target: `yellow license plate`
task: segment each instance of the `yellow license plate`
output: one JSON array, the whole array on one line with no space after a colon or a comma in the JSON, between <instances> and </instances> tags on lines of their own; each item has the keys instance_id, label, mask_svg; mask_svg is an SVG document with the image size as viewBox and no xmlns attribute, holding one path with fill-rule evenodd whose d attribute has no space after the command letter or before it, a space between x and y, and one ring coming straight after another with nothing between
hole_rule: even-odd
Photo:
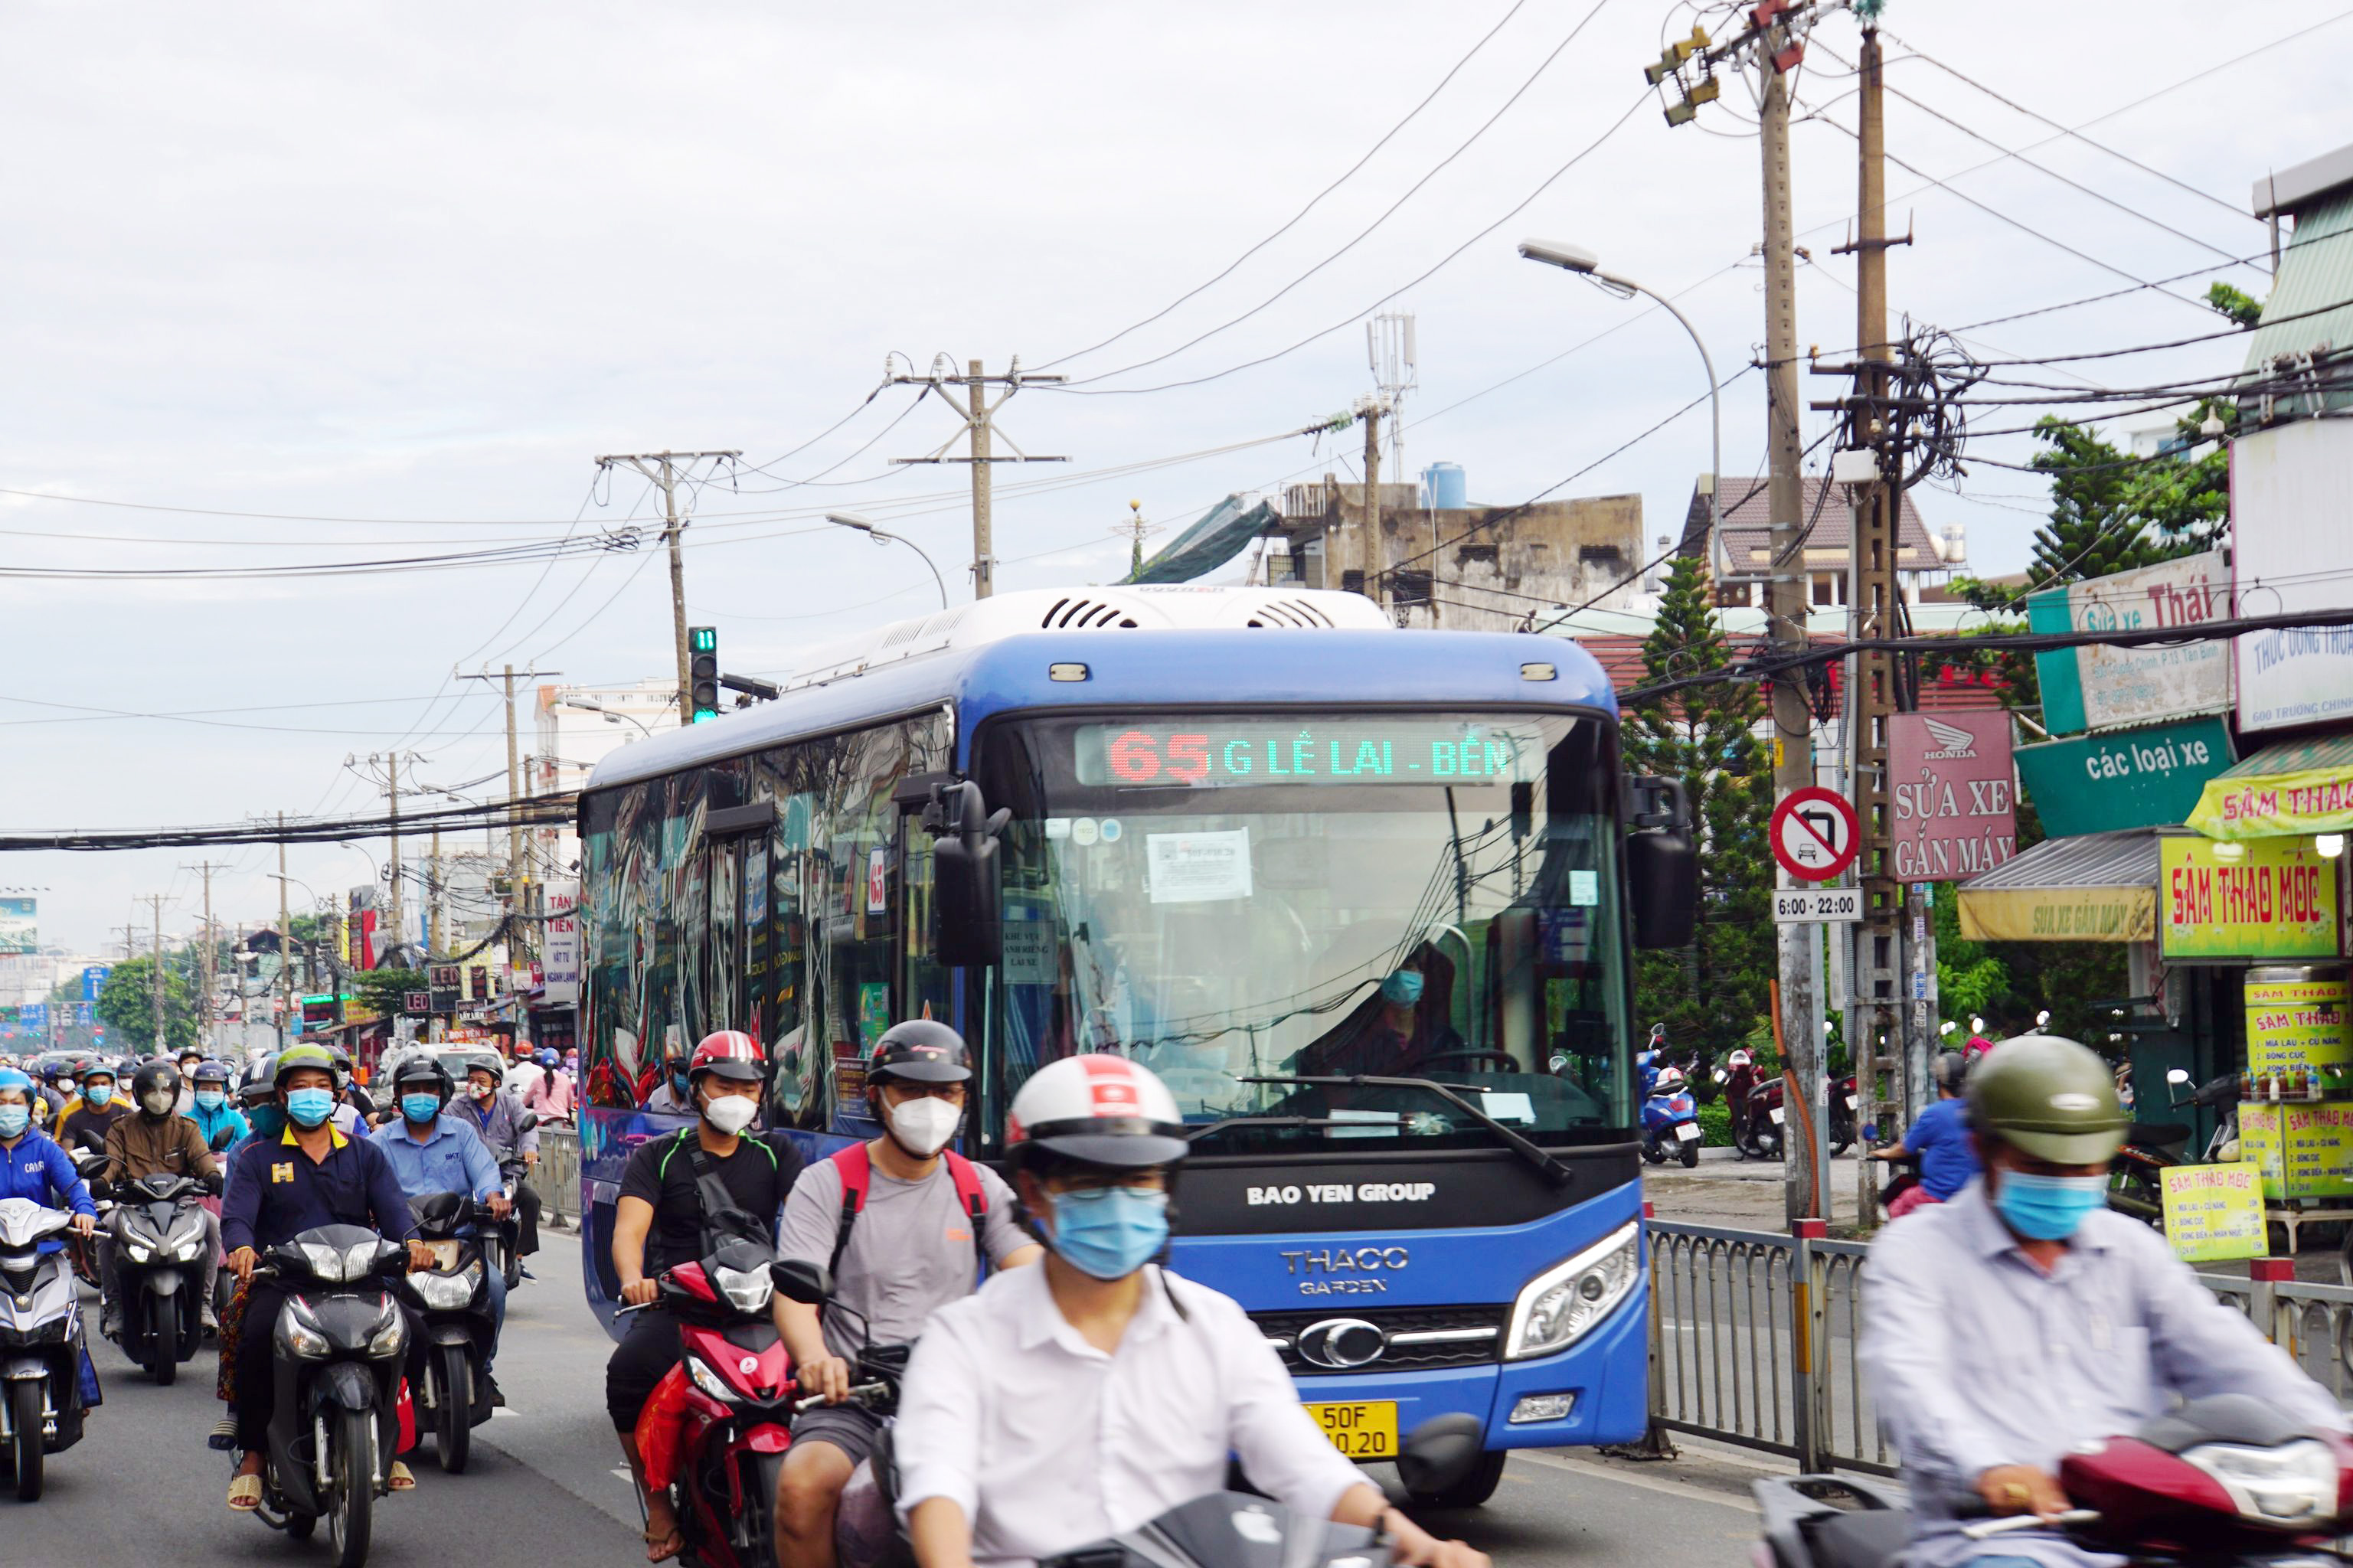
<instances>
[{"instance_id":1,"label":"yellow license plate","mask_svg":"<svg viewBox=\"0 0 2353 1568\"><path fill-rule=\"evenodd\" d=\"M1398 1408L1394 1402L1310 1403L1304 1407L1338 1452L1352 1459L1394 1459L1398 1453Z\"/></svg>"}]
</instances>

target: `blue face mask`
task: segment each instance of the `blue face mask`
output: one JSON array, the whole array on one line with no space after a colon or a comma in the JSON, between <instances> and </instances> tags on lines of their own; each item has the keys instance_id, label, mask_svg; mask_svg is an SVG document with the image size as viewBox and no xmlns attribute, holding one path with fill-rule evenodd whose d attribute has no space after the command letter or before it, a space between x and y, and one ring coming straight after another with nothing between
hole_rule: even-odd
<instances>
[{"instance_id":1,"label":"blue face mask","mask_svg":"<svg viewBox=\"0 0 2353 1568\"><path fill-rule=\"evenodd\" d=\"M677 1096L682 1100L691 1095L691 1087L689 1076L685 1071L674 1071L670 1076L670 1081Z\"/></svg>"},{"instance_id":2,"label":"blue face mask","mask_svg":"<svg viewBox=\"0 0 2353 1568\"><path fill-rule=\"evenodd\" d=\"M1417 971L1400 970L1390 974L1382 983L1380 990L1384 999L1393 1005L1406 1006L1419 1005L1425 991L1425 977Z\"/></svg>"},{"instance_id":3,"label":"blue face mask","mask_svg":"<svg viewBox=\"0 0 2353 1568\"><path fill-rule=\"evenodd\" d=\"M290 1091L286 1097L286 1112L297 1126L307 1129L318 1127L328 1120L333 1110L333 1096L330 1089L308 1088Z\"/></svg>"},{"instance_id":4,"label":"blue face mask","mask_svg":"<svg viewBox=\"0 0 2353 1568\"><path fill-rule=\"evenodd\" d=\"M2074 1234L2086 1215L2106 1205L2107 1176L2063 1177L2031 1174L2006 1169L2000 1171L1994 1204L2002 1219L2019 1235L2036 1240L2063 1240Z\"/></svg>"},{"instance_id":5,"label":"blue face mask","mask_svg":"<svg viewBox=\"0 0 2353 1568\"><path fill-rule=\"evenodd\" d=\"M195 1103L201 1109L208 1112L219 1110L226 1098L224 1091L213 1089L197 1089L194 1095Z\"/></svg>"},{"instance_id":6,"label":"blue face mask","mask_svg":"<svg viewBox=\"0 0 2353 1568\"><path fill-rule=\"evenodd\" d=\"M111 1085L100 1084L85 1087L80 1095L85 1103L93 1108L102 1108L111 1100L113 1091Z\"/></svg>"},{"instance_id":7,"label":"blue face mask","mask_svg":"<svg viewBox=\"0 0 2353 1568\"><path fill-rule=\"evenodd\" d=\"M1063 1192L1054 1195L1050 1247L1067 1262L1090 1277L1108 1281L1130 1275L1159 1253L1169 1237L1166 1192L1115 1186L1098 1190Z\"/></svg>"},{"instance_id":8,"label":"blue face mask","mask_svg":"<svg viewBox=\"0 0 2353 1568\"><path fill-rule=\"evenodd\" d=\"M399 1102L402 1114L407 1121L420 1124L435 1121L439 1113L440 1102L437 1095L430 1093L417 1093L402 1096Z\"/></svg>"},{"instance_id":9,"label":"blue face mask","mask_svg":"<svg viewBox=\"0 0 2353 1568\"><path fill-rule=\"evenodd\" d=\"M23 1133L29 1123L29 1109L24 1104L0 1105L0 1137L12 1139Z\"/></svg>"},{"instance_id":10,"label":"blue face mask","mask_svg":"<svg viewBox=\"0 0 2353 1568\"><path fill-rule=\"evenodd\" d=\"M277 1140L285 1131L286 1119L282 1108L273 1104L261 1104L250 1108L247 1113L252 1135L256 1139L266 1142Z\"/></svg>"}]
</instances>

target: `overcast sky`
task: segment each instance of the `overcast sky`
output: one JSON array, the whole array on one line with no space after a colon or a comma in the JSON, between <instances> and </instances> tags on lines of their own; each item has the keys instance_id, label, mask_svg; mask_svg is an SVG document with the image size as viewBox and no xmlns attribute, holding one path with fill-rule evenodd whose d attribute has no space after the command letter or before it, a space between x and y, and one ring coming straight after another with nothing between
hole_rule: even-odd
<instances>
[{"instance_id":1,"label":"overcast sky","mask_svg":"<svg viewBox=\"0 0 2353 1568\"><path fill-rule=\"evenodd\" d=\"M1020 447L1071 463L999 472L1001 588L1112 578L1129 502L1179 525L1227 493L1351 468L1357 437L1289 438L1141 471L1094 473L1280 437L1368 390L1361 316L1385 304L1417 314L1420 384L1406 400L1406 463L1461 462L1475 502L1511 503L1588 467L1560 495L1641 492L1651 535L1672 529L1708 448L1700 415L1599 460L1701 391L1696 356L1672 321L1513 254L1528 234L1574 239L1685 305L1727 374L1760 341L1758 151L1739 81L1693 127L1668 129L1640 70L1693 16L1655 0L848 6L755 4L245 5L215 2L13 6L0 113L7 144L0 258L0 488L182 511L0 495L0 558L20 568L201 568L364 560L613 534L650 511L641 480L591 484L599 452L735 447L765 470L697 495L687 595L737 669L778 670L811 643L927 606L921 563L815 521L827 507L896 517L956 575L970 553L961 468L892 468L947 440L953 416L893 387L854 414L885 373L947 354L1094 377L1167 353L1259 305L1348 243L1451 153L1464 150L1366 237L1248 320L1089 393L1208 376L1339 328L1270 363L1195 386L1131 396L1024 391L1003 418ZM670 619L658 549L343 580L0 581L8 646L5 819L15 830L185 824L367 806L346 754L414 748L438 783L476 777L503 762L496 703L450 673L508 660L601 683L668 672ZM1890 85L2009 150L2077 125L2157 174L2068 139L1966 175L1998 151L1901 99L1890 101L1889 152L1968 197L1891 168L1889 194L1919 241L1890 262L1896 309L1957 327L2264 252L2266 230L2245 215L2253 178L2353 141L2343 83L2353 16L2329 3L2105 6L1894 0L1885 21L1894 64ZM1802 342L1833 353L1854 342L1852 258L1834 256L1854 199L1852 79L1856 24L1832 16L1799 77L1796 162ZM195 917L195 853L9 857L0 888L40 890L44 939L94 948L145 893L168 892L167 931ZM2211 331L2200 278L1967 334L1986 358L2122 347ZM2040 485L1989 466L1954 494L1917 493L1930 523L1963 522L1981 573L2021 567ZM1212 278L1359 160L1500 21L1495 36L1356 174L1221 282L1111 346L1060 363ZM2229 342L2073 368L2112 387L2232 368ZM239 850L214 888L224 918L275 916L274 850ZM1726 469L1758 472L1763 406L1754 374L1726 393ZM372 875L359 851L297 847L292 872L323 894ZM2011 436L1975 450L2019 462L2032 445ZM2262 271L2215 272L2260 295Z\"/></svg>"}]
</instances>

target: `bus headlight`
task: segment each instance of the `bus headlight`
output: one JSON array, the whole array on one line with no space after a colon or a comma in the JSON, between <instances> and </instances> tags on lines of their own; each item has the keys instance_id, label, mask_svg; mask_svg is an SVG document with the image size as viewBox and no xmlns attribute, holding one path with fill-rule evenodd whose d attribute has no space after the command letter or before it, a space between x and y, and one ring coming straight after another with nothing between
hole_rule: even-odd
<instances>
[{"instance_id":1,"label":"bus headlight","mask_svg":"<svg viewBox=\"0 0 2353 1568\"><path fill-rule=\"evenodd\" d=\"M1607 1316L1630 1294L1639 1272L1641 1221L1632 1221L1592 1247L1539 1275L1521 1290L1514 1305L1504 1345L1504 1359L1510 1361L1553 1353L1572 1344Z\"/></svg>"}]
</instances>

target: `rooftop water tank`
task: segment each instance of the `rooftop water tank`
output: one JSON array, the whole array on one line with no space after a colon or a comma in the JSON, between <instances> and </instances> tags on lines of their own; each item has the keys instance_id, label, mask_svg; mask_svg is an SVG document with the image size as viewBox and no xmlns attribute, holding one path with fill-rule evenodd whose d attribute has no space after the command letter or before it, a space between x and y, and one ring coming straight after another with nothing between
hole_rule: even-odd
<instances>
[{"instance_id":1,"label":"rooftop water tank","mask_svg":"<svg viewBox=\"0 0 2353 1568\"><path fill-rule=\"evenodd\" d=\"M1438 510L1464 510L1467 506L1467 480L1464 471L1459 465L1450 462L1436 462L1427 468L1422 474L1423 487L1427 506Z\"/></svg>"}]
</instances>

